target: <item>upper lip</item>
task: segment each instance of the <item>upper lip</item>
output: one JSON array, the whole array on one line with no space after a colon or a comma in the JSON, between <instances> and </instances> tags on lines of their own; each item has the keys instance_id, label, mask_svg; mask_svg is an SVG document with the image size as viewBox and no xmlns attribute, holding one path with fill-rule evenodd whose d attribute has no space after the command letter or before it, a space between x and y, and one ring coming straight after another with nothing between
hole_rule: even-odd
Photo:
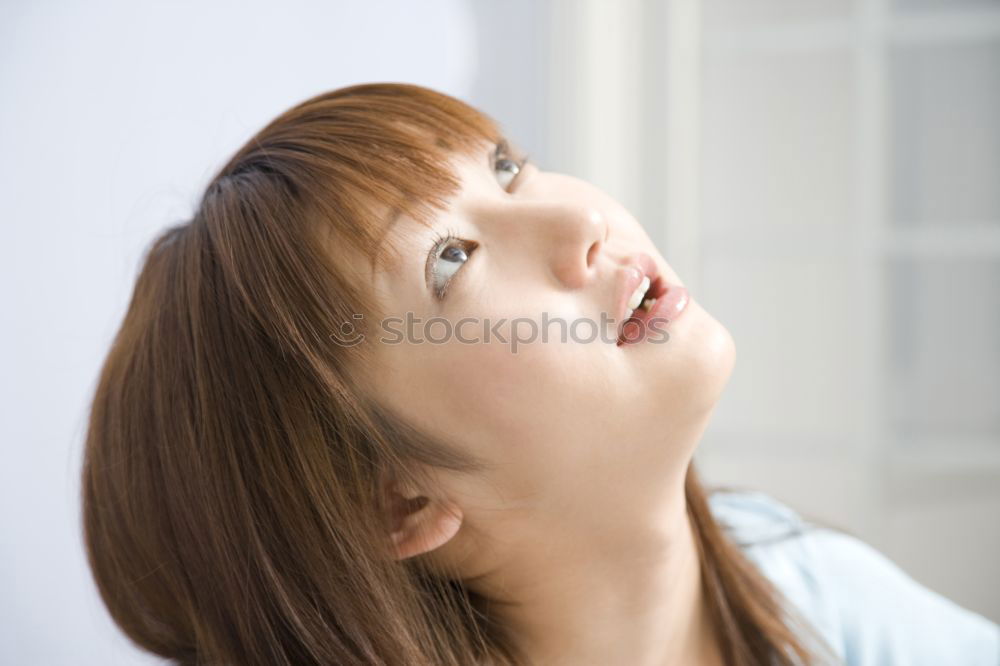
<instances>
[{"instance_id":1,"label":"upper lip","mask_svg":"<svg viewBox=\"0 0 1000 666\"><path fill-rule=\"evenodd\" d=\"M648 277L651 283L654 282L659 273L655 260L648 254L640 252L629 256L628 260L618 272L615 309L619 330L625 320L628 303L632 295L642 282L643 277Z\"/></svg>"}]
</instances>

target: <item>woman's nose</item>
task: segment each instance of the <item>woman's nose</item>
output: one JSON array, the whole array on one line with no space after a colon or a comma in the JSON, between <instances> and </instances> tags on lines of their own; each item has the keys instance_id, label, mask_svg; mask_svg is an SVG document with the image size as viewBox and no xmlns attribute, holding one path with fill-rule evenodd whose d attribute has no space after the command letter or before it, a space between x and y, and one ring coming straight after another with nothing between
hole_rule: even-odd
<instances>
[{"instance_id":1,"label":"woman's nose","mask_svg":"<svg viewBox=\"0 0 1000 666\"><path fill-rule=\"evenodd\" d=\"M605 215L596 207L584 204L575 203L549 207L541 218L538 228L539 233L545 238L544 248L553 274L559 282L572 289L582 288L591 280L596 272L596 264L608 235L609 226Z\"/></svg>"}]
</instances>

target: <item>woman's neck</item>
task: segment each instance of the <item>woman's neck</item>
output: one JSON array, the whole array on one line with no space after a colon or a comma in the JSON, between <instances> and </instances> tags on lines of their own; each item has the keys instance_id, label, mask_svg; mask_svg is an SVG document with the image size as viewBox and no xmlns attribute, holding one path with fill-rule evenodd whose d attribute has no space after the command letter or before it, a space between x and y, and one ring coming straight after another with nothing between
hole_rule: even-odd
<instances>
[{"instance_id":1,"label":"woman's neck","mask_svg":"<svg viewBox=\"0 0 1000 666\"><path fill-rule=\"evenodd\" d=\"M517 553L502 568L482 578L478 585L486 595L512 603L499 605L501 618L533 665L596 665L665 666L671 664L722 665L718 637L704 596L696 536L687 513L682 477L676 481L676 490L650 520L638 520L637 514L621 515L615 526L587 531L549 526L511 552Z\"/></svg>"}]
</instances>

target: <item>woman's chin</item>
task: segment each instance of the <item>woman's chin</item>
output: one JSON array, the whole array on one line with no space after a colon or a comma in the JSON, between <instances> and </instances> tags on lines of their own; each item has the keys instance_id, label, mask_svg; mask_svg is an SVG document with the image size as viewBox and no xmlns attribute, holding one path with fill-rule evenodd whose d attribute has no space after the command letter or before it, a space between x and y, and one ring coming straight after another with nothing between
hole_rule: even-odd
<instances>
[{"instance_id":1,"label":"woman's chin","mask_svg":"<svg viewBox=\"0 0 1000 666\"><path fill-rule=\"evenodd\" d=\"M706 311L695 301L690 301L685 312L668 326L669 339L651 345L641 359L648 367L657 367L658 371L649 375L657 385L653 390L665 399L674 400L679 408L683 404L692 415L704 414L714 408L728 382L735 363L735 342L728 329Z\"/></svg>"}]
</instances>

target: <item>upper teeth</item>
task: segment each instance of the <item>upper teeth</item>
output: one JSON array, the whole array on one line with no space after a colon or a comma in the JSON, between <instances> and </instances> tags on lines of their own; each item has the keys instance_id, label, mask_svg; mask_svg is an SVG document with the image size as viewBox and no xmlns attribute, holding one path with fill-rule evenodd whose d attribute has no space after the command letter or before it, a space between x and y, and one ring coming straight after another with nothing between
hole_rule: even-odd
<instances>
[{"instance_id":1,"label":"upper teeth","mask_svg":"<svg viewBox=\"0 0 1000 666\"><path fill-rule=\"evenodd\" d=\"M650 285L650 280L648 276L644 276L640 284L633 293L627 304L627 308L633 311L642 303L643 297Z\"/></svg>"}]
</instances>

